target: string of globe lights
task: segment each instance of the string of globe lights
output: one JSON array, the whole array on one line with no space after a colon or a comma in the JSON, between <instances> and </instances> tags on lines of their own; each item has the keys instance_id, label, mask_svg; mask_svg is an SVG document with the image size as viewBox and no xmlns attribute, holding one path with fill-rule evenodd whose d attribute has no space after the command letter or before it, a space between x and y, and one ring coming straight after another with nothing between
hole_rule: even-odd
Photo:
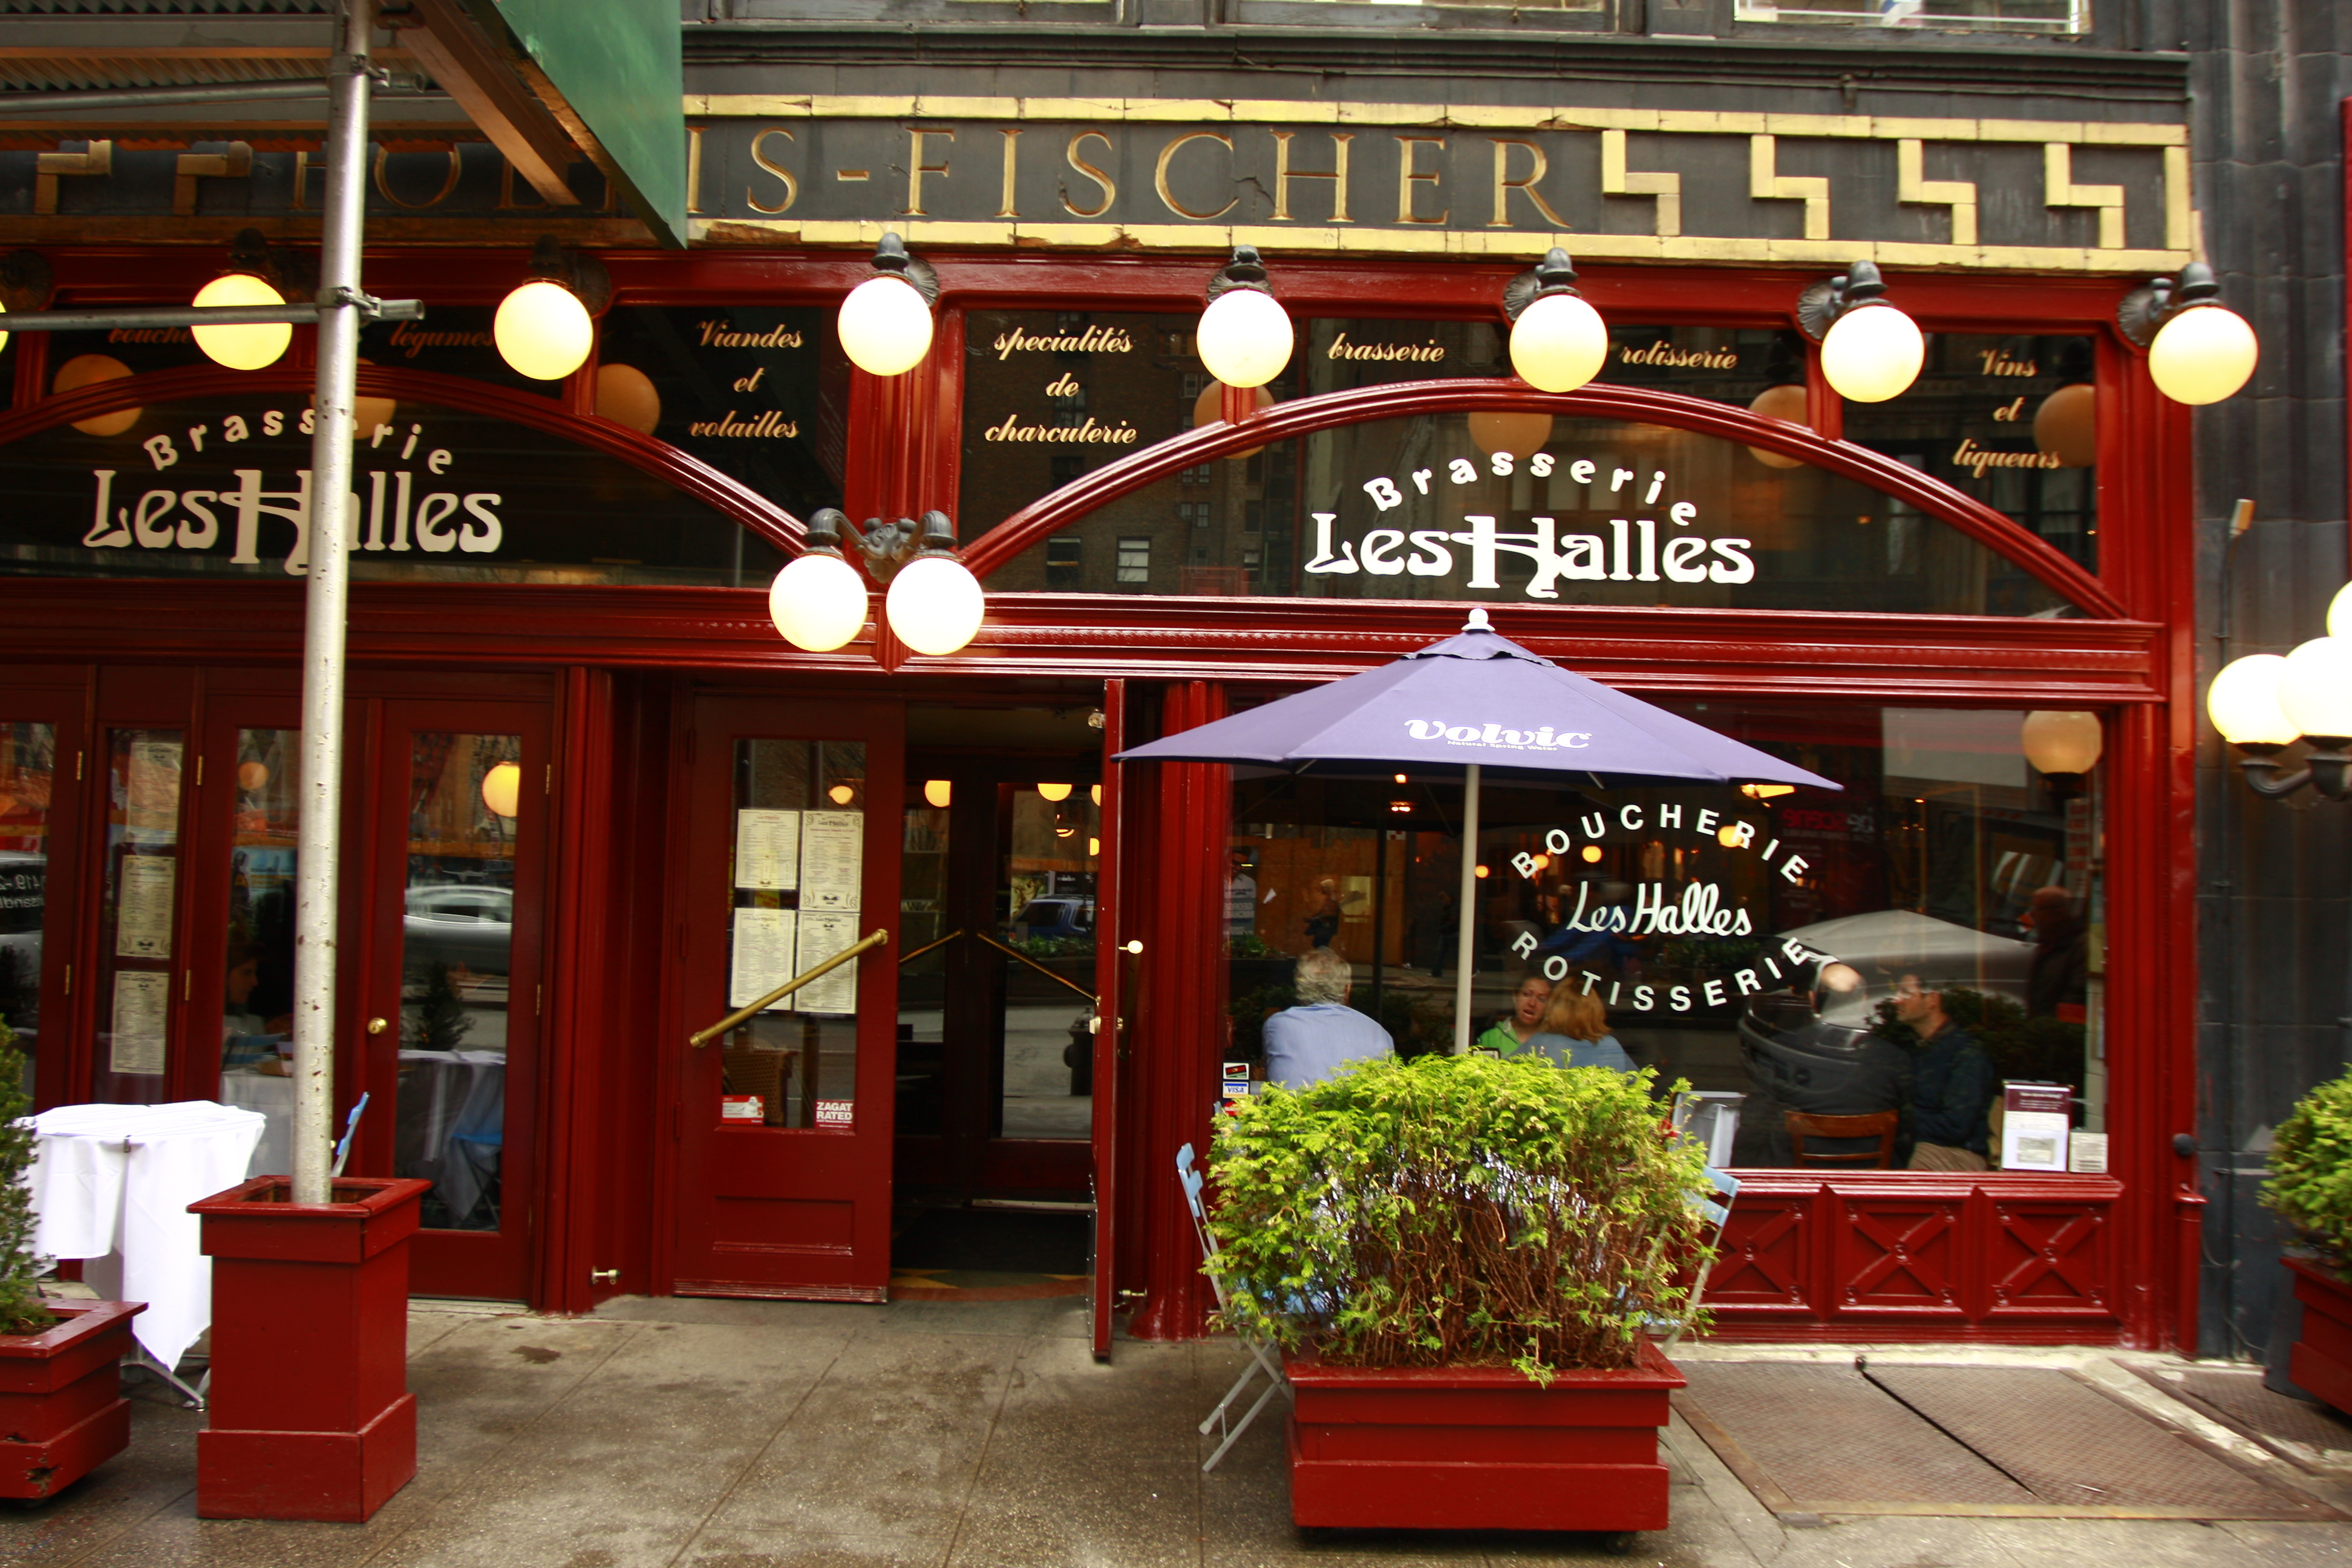
<instances>
[{"instance_id":1,"label":"string of globe lights","mask_svg":"<svg viewBox=\"0 0 2352 1568\"><path fill-rule=\"evenodd\" d=\"M856 526L828 508L808 519L804 550L780 572L770 588L770 614L781 636L806 652L833 652L856 638L867 619L866 583L845 552L854 551L872 580L886 586L884 617L898 641L918 653L940 658L966 647L985 618L985 593L961 560L952 521L944 511ZM226 368L258 369L276 363L290 344L291 324L316 320L299 256L273 250L257 230L234 240L227 267L184 308L51 311L6 317L5 300L47 301L47 262L28 250L0 258L0 317L11 327L62 329L106 325L190 325L200 350ZM2222 303L2211 268L2193 261L2176 279L2158 279L2129 292L2116 311L2119 330L2147 354L2150 377L2164 395L2187 405L2217 403L2242 388L2256 365L2259 346L2250 324ZM1795 311L1800 327L1818 343L1822 378L1845 401L1880 404L1908 390L1925 364L1926 335L1894 301L1876 265L1859 259L1843 273L1804 289ZM552 382L572 376L589 359L613 289L602 263L546 236L535 247L527 276L498 306L491 336L504 362L525 378ZM1194 342L1200 360L1217 383L1244 395L1234 411L1270 405L1265 387L1285 371L1296 351L1296 328L1256 248L1242 245L1209 281ZM1607 322L1581 294L1569 253L1558 247L1505 288L1510 366L1519 380L1549 394L1578 390L1600 375L1610 349ZM933 269L887 232L872 258L872 273L843 299L835 326L845 355L869 376L895 378L920 366L930 351L940 285ZM621 363L599 366L595 404L598 414L650 435L659 419L659 395L644 372ZM2281 734L2285 719L2254 700L2256 718L2238 726L2251 777L2261 765L2252 747L2287 744L2303 734L2352 737L2352 711ZM2278 673L2254 655L2216 679L2216 702L2281 689ZM1752 411L1801 421L1801 387L1771 387ZM2352 789L2352 752L2340 766L2314 755L2323 794ZM362 300L372 320L421 320L419 302ZM2352 638L2352 613L2340 596L2330 626ZM2087 425L2087 401L2075 399L2064 410L2074 423ZM2336 656L2295 652L2305 667ZM131 374L109 365L97 377ZM2352 639L2341 658L2352 668Z\"/></svg>"}]
</instances>

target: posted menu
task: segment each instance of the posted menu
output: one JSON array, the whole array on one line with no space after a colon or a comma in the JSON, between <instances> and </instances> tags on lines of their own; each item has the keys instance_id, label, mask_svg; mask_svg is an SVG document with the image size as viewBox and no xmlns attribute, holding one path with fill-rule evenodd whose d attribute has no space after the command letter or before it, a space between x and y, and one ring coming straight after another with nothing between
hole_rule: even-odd
<instances>
[{"instance_id":1,"label":"posted menu","mask_svg":"<svg viewBox=\"0 0 2352 1568\"><path fill-rule=\"evenodd\" d=\"M742 808L737 812L734 885L738 889L790 891L797 888L800 865L801 811L785 809Z\"/></svg>"},{"instance_id":2,"label":"posted menu","mask_svg":"<svg viewBox=\"0 0 2352 1568\"><path fill-rule=\"evenodd\" d=\"M796 917L793 910L744 908L735 910L730 959L730 1007L746 1007L793 977ZM769 1010L781 1010L790 1006L794 998L788 996Z\"/></svg>"},{"instance_id":3,"label":"posted menu","mask_svg":"<svg viewBox=\"0 0 2352 1568\"><path fill-rule=\"evenodd\" d=\"M114 975L110 1072L123 1075L160 1075L164 1071L169 974L157 972L118 971Z\"/></svg>"},{"instance_id":4,"label":"posted menu","mask_svg":"<svg viewBox=\"0 0 2352 1568\"><path fill-rule=\"evenodd\" d=\"M858 911L861 899L863 812L830 811L807 813L802 820L800 906L804 910Z\"/></svg>"},{"instance_id":5,"label":"posted menu","mask_svg":"<svg viewBox=\"0 0 2352 1568\"><path fill-rule=\"evenodd\" d=\"M798 940L798 968L802 972L845 950L857 941L857 915L854 912L804 911L801 917ZM793 999L803 1012L850 1015L856 1011L858 966L855 962L840 966L796 993Z\"/></svg>"}]
</instances>

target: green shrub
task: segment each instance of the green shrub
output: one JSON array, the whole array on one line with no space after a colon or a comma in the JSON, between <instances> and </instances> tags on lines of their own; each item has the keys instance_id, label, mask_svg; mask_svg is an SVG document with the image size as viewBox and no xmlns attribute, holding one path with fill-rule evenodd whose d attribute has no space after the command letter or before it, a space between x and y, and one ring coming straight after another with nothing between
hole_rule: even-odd
<instances>
[{"instance_id":1,"label":"green shrub","mask_svg":"<svg viewBox=\"0 0 2352 1568\"><path fill-rule=\"evenodd\" d=\"M1217 1193L1211 1224L1223 1250L1210 1267L1229 1283L1229 1325L1335 1363L1370 1366L1512 1364L1542 1382L1556 1369L1632 1366L1642 1331L1687 1317L1691 1265L1704 1257L1705 1227L1687 1199L1706 1187L1703 1147L1664 1137L1648 1071L1630 1077L1604 1068L1559 1069L1542 1059L1431 1057L1378 1059L1297 1095L1272 1087L1220 1118L1212 1163Z\"/></svg>"},{"instance_id":2,"label":"green shrub","mask_svg":"<svg viewBox=\"0 0 2352 1568\"><path fill-rule=\"evenodd\" d=\"M2352 1072L2311 1090L2276 1129L2262 1201L2314 1247L2325 1253L2340 1271L2352 1265Z\"/></svg>"},{"instance_id":3,"label":"green shrub","mask_svg":"<svg viewBox=\"0 0 2352 1568\"><path fill-rule=\"evenodd\" d=\"M26 1179L36 1154L37 1140L29 1118L31 1100L24 1087L26 1061L15 1043L15 1033L0 1022L0 1333L32 1333L53 1326L58 1319L44 1306L38 1284L40 1260L33 1249L36 1224Z\"/></svg>"}]
</instances>

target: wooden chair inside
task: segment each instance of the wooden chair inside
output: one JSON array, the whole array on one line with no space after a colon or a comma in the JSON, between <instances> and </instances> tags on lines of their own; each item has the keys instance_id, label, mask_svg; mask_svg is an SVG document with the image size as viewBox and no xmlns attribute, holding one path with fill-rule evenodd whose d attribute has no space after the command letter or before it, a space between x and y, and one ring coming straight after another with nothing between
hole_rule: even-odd
<instances>
[{"instance_id":1,"label":"wooden chair inside","mask_svg":"<svg viewBox=\"0 0 2352 1568\"><path fill-rule=\"evenodd\" d=\"M1785 1110L1784 1120L1790 1139L1793 1164L1803 1167L1807 1163L1844 1164L1877 1169L1891 1169L1900 1112L1892 1110L1865 1115L1827 1116ZM1880 1146L1874 1152L1830 1152L1816 1151L1809 1154L1805 1142L1809 1139L1877 1139Z\"/></svg>"}]
</instances>

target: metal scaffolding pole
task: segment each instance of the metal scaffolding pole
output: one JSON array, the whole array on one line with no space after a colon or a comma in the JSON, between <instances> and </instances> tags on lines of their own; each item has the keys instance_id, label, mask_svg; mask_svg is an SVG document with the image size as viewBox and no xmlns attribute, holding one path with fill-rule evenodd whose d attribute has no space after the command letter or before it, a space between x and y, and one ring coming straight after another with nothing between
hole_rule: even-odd
<instances>
[{"instance_id":1,"label":"metal scaffolding pole","mask_svg":"<svg viewBox=\"0 0 2352 1568\"><path fill-rule=\"evenodd\" d=\"M302 731L295 932L293 1201L317 1205L330 1201L335 1049L338 889L343 729L345 635L355 377L362 299L360 282L374 0L343 0L341 48L331 64L325 209L318 299L320 304L303 666Z\"/></svg>"}]
</instances>

